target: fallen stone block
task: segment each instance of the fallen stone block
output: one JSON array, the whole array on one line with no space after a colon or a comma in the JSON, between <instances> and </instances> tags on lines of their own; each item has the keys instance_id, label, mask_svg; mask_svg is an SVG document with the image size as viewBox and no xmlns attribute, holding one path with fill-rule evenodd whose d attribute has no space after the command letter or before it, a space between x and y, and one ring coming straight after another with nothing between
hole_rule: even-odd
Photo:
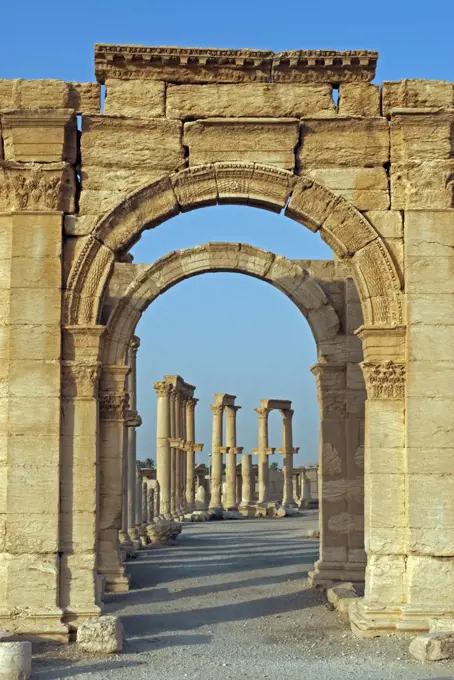
<instances>
[{"instance_id":1,"label":"fallen stone block","mask_svg":"<svg viewBox=\"0 0 454 680\"><path fill-rule=\"evenodd\" d=\"M442 633L429 633L415 637L410 644L409 649L411 655L420 661L439 661L454 658L454 633Z\"/></svg>"},{"instance_id":2,"label":"fallen stone block","mask_svg":"<svg viewBox=\"0 0 454 680\"><path fill-rule=\"evenodd\" d=\"M120 619L114 616L103 616L101 617L88 619L82 623L77 632L77 642L82 650L95 653L118 653L123 650L124 642L124 632Z\"/></svg>"},{"instance_id":3,"label":"fallen stone block","mask_svg":"<svg viewBox=\"0 0 454 680\"><path fill-rule=\"evenodd\" d=\"M30 642L25 641L21 642L0 642L0 680L28 680L31 676L32 646Z\"/></svg>"},{"instance_id":4,"label":"fallen stone block","mask_svg":"<svg viewBox=\"0 0 454 680\"><path fill-rule=\"evenodd\" d=\"M152 545L166 545L173 544L182 530L181 524L170 520L165 520L157 519L156 523L148 525L146 531Z\"/></svg>"},{"instance_id":5,"label":"fallen stone block","mask_svg":"<svg viewBox=\"0 0 454 680\"><path fill-rule=\"evenodd\" d=\"M347 614L352 599L358 598L358 595L353 584L350 582L344 582L336 585L328 589L326 593L328 602L333 605L334 609L344 614Z\"/></svg>"}]
</instances>

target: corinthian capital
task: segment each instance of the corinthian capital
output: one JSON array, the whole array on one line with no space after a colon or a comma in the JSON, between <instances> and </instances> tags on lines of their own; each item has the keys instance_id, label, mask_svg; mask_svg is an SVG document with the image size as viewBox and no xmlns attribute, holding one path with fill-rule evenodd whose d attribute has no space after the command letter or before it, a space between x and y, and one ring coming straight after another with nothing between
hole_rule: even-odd
<instances>
[{"instance_id":1,"label":"corinthian capital","mask_svg":"<svg viewBox=\"0 0 454 680\"><path fill-rule=\"evenodd\" d=\"M262 407L254 409L257 414L258 414L259 418L259 420L267 420L271 409Z\"/></svg>"},{"instance_id":2,"label":"corinthian capital","mask_svg":"<svg viewBox=\"0 0 454 680\"><path fill-rule=\"evenodd\" d=\"M154 383L154 388L158 396L159 397L163 397L171 394L173 387L172 385L167 383L163 381L158 381Z\"/></svg>"}]
</instances>

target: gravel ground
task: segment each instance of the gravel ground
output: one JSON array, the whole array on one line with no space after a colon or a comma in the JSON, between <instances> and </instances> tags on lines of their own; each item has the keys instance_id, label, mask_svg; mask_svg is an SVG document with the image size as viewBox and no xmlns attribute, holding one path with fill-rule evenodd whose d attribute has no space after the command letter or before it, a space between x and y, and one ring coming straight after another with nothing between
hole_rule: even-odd
<instances>
[{"instance_id":1,"label":"gravel ground","mask_svg":"<svg viewBox=\"0 0 454 680\"><path fill-rule=\"evenodd\" d=\"M111 657L82 657L75 644L65 648L53 648L35 656L33 678L51 679L180 680L184 678L210 680L293 680L306 677L312 680L366 680L454 678L454 663L419 664L408 653L409 639L389 637L359 640L352 635L345 620L324 606L325 596L310 589L306 579L307 571L317 557L318 542L304 537L305 530L316 526L317 519L314 511L308 511L301 517L276 520L235 521L185 525L177 546L141 552L137 560L129 563L133 589L129 594L109 596L104 612L121 615L127 638L124 654Z\"/></svg>"}]
</instances>

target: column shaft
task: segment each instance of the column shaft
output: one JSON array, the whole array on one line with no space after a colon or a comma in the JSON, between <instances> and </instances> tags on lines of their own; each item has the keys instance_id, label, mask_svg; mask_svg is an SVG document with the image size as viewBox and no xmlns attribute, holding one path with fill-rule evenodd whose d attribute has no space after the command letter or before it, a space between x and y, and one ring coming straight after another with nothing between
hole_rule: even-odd
<instances>
[{"instance_id":1,"label":"column shaft","mask_svg":"<svg viewBox=\"0 0 454 680\"><path fill-rule=\"evenodd\" d=\"M241 407L235 406L225 406L226 416L226 445L229 449L226 455L226 496L223 505L226 510L237 509L236 500L236 416L237 410Z\"/></svg>"},{"instance_id":2,"label":"column shaft","mask_svg":"<svg viewBox=\"0 0 454 680\"><path fill-rule=\"evenodd\" d=\"M170 421L170 396L172 387L164 382L157 382L153 385L157 393L157 480L159 487L160 515L169 517L171 513L171 459L169 439L171 435L170 430L171 426Z\"/></svg>"},{"instance_id":3,"label":"column shaft","mask_svg":"<svg viewBox=\"0 0 454 680\"><path fill-rule=\"evenodd\" d=\"M211 476L211 492L210 509L214 510L218 510L222 508L221 494L222 488L222 453L220 449L222 448L223 420L223 413L224 407L219 405L210 405L213 413L212 430L212 453Z\"/></svg>"}]
</instances>

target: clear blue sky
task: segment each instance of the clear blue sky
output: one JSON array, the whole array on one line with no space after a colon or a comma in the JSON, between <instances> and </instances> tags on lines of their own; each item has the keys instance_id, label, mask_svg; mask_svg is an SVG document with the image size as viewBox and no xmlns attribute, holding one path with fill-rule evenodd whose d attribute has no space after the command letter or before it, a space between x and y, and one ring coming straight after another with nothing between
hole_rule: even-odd
<instances>
[{"instance_id":1,"label":"clear blue sky","mask_svg":"<svg viewBox=\"0 0 454 680\"><path fill-rule=\"evenodd\" d=\"M114 0L68 2L23 0L3 3L1 11L0 78L58 78L68 80L93 80L93 44L99 42L163 45L266 48L274 51L305 48L334 49L377 49L380 53L376 82L414 77L453 80L452 28L454 21L454 3L450 0L427 3L405 0L387 3L323 1L314 3L292 0L286 2L239 0L219 3L208 0L159 0L129 2ZM271 396L293 399L295 407L295 443L304 451L297 462L312 462L317 456L318 416L313 378L308 369L315 360L314 343L307 324L293 304L279 292L263 282L233 274L202 275L178 285L156 301L140 322L139 407L145 425L139 429L139 456L154 456L155 404L152 382L165 373L178 373L198 386L197 438L210 448L210 400L212 392L234 392L243 408L239 417L238 444L249 450L256 445L256 418L252 410L260 398ZM185 214L145 235L133 251L136 261L151 262L168 251L216 240L247 242L295 258L331 258L331 253L318 237L284 217L248 208L216 207ZM270 420L271 446L280 445L280 423L276 414Z\"/></svg>"}]
</instances>

